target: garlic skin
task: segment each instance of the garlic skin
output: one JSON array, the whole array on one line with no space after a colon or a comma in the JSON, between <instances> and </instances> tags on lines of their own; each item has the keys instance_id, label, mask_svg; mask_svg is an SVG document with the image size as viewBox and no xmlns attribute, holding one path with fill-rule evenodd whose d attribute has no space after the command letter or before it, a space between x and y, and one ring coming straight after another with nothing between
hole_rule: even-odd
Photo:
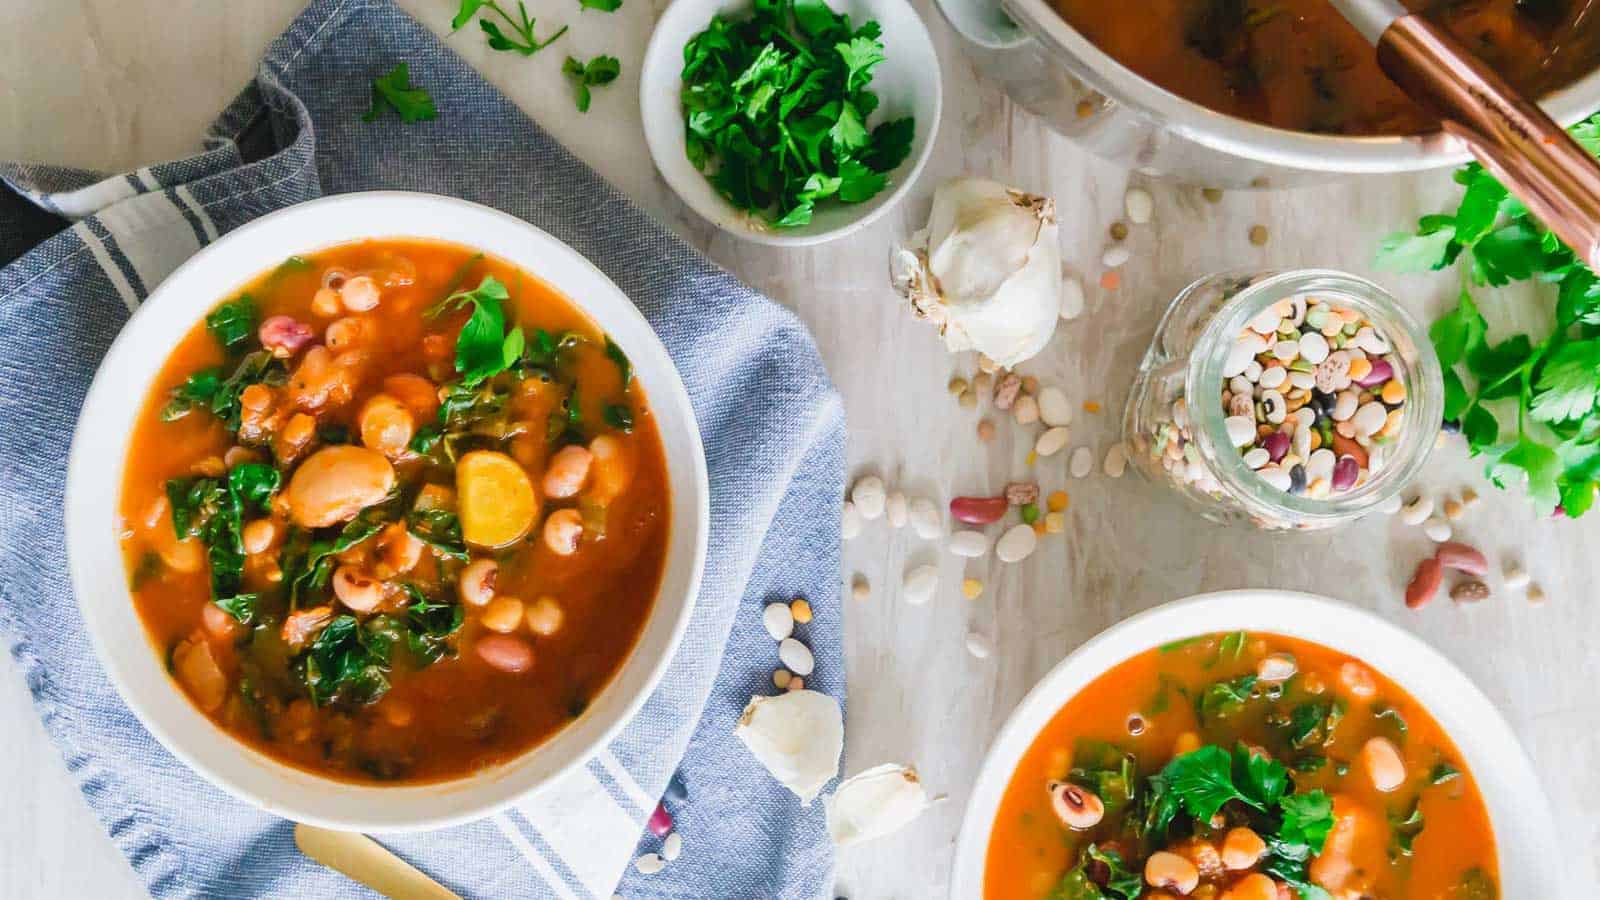
<instances>
[{"instance_id":1,"label":"garlic skin","mask_svg":"<svg viewBox=\"0 0 1600 900\"><path fill-rule=\"evenodd\" d=\"M799 690L768 697L755 695L744 710L734 732L773 777L798 796L803 805L809 805L838 772L843 749L844 727L841 707L833 696L810 690Z\"/></svg>"},{"instance_id":2,"label":"garlic skin","mask_svg":"<svg viewBox=\"0 0 1600 900\"><path fill-rule=\"evenodd\" d=\"M845 780L824 802L829 833L834 843L842 847L884 836L897 831L921 815L932 804L914 767L886 763L864 771Z\"/></svg>"},{"instance_id":3,"label":"garlic skin","mask_svg":"<svg viewBox=\"0 0 1600 900\"><path fill-rule=\"evenodd\" d=\"M1050 339L1062 310L1062 278L1058 228L1053 200L985 179L962 177L945 182L936 190L928 226L891 259L891 276L919 314L939 325L949 351L974 350L1009 368L1039 353Z\"/></svg>"}]
</instances>

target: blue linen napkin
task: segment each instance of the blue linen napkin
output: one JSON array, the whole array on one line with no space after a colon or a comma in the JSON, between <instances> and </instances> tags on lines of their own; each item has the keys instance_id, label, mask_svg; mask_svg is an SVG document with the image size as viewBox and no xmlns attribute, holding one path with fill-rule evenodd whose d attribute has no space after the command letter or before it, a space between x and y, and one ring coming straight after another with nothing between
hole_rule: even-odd
<instances>
[{"instance_id":1,"label":"blue linen napkin","mask_svg":"<svg viewBox=\"0 0 1600 900\"><path fill-rule=\"evenodd\" d=\"M63 543L62 480L74 420L98 361L132 309L194 250L258 215L326 193L382 188L430 191L487 203L542 227L598 264L646 314L681 371L702 429L711 481L711 536L702 592L686 637L662 684L617 740L573 776L499 816L455 829L383 838L387 847L467 897L812 898L828 891L833 860L817 804L807 809L768 776L730 732L751 694L769 693L776 648L759 623L763 603L803 593L816 611L806 634L819 664L807 686L843 698L838 520L844 467L843 411L803 325L667 232L571 155L416 22L384 0L317 0L271 45L255 80L210 129L200 155L115 176L43 166L0 164L0 553L0 628L49 732L94 811L154 896L356 897L371 893L298 854L289 823L238 802L187 770L150 737L122 703L92 653L69 588ZM439 119L405 126L393 117L365 124L371 81L401 60L437 101ZM676 769L689 798L671 808L686 849L663 873L646 878L627 864L660 843L641 828Z\"/></svg>"}]
</instances>

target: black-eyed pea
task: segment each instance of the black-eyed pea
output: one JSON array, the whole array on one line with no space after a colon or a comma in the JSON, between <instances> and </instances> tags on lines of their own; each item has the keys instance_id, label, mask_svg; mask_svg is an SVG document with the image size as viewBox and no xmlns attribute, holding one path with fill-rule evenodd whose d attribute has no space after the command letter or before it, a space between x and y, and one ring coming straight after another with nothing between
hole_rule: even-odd
<instances>
[{"instance_id":1,"label":"black-eyed pea","mask_svg":"<svg viewBox=\"0 0 1600 900\"><path fill-rule=\"evenodd\" d=\"M1371 671L1366 667L1354 661L1347 661L1340 666L1338 677L1341 684L1352 696L1361 699L1369 699L1376 695L1376 683Z\"/></svg>"},{"instance_id":2,"label":"black-eyed pea","mask_svg":"<svg viewBox=\"0 0 1600 900\"><path fill-rule=\"evenodd\" d=\"M614 435L606 434L594 438L588 448L592 456L588 491L589 497L601 505L608 504L625 490L631 481L634 463L628 444Z\"/></svg>"},{"instance_id":3,"label":"black-eyed pea","mask_svg":"<svg viewBox=\"0 0 1600 900\"><path fill-rule=\"evenodd\" d=\"M425 546L423 542L411 534L403 522L394 522L385 527L378 537L379 558L382 563L397 574L411 571L420 562Z\"/></svg>"},{"instance_id":4,"label":"black-eyed pea","mask_svg":"<svg viewBox=\"0 0 1600 900\"><path fill-rule=\"evenodd\" d=\"M374 329L373 324L368 320L360 317L348 316L335 320L324 331L324 341L327 347L336 352L348 350L361 346Z\"/></svg>"},{"instance_id":5,"label":"black-eyed pea","mask_svg":"<svg viewBox=\"0 0 1600 900\"><path fill-rule=\"evenodd\" d=\"M345 565L337 568L333 574L331 584L335 595L343 606L355 612L368 613L377 609L383 598L383 584L365 572L351 566Z\"/></svg>"},{"instance_id":6,"label":"black-eyed pea","mask_svg":"<svg viewBox=\"0 0 1600 900\"><path fill-rule=\"evenodd\" d=\"M485 607L480 617L481 623L489 630L503 634L513 633L520 626L524 612L524 604L518 599L513 597L497 596Z\"/></svg>"},{"instance_id":7,"label":"black-eyed pea","mask_svg":"<svg viewBox=\"0 0 1600 900\"><path fill-rule=\"evenodd\" d=\"M1392 742L1382 737L1372 737L1364 744L1360 752L1360 758L1374 787L1381 792L1392 792L1404 783L1406 776L1405 766L1398 750Z\"/></svg>"},{"instance_id":8,"label":"black-eyed pea","mask_svg":"<svg viewBox=\"0 0 1600 900\"><path fill-rule=\"evenodd\" d=\"M526 620L530 631L539 636L548 637L558 633L564 624L564 612L558 601L553 597L546 595L538 598L527 607Z\"/></svg>"},{"instance_id":9,"label":"black-eyed pea","mask_svg":"<svg viewBox=\"0 0 1600 900\"><path fill-rule=\"evenodd\" d=\"M577 551L583 532L582 515L575 509L565 508L553 511L546 520L543 529L544 544L554 553L564 556L571 555Z\"/></svg>"},{"instance_id":10,"label":"black-eyed pea","mask_svg":"<svg viewBox=\"0 0 1600 900\"><path fill-rule=\"evenodd\" d=\"M486 607L493 598L498 574L498 564L492 559L478 559L468 564L462 571L458 580L458 592L462 602L469 606Z\"/></svg>"},{"instance_id":11,"label":"black-eyed pea","mask_svg":"<svg viewBox=\"0 0 1600 900\"><path fill-rule=\"evenodd\" d=\"M1145 881L1153 887L1170 890L1182 895L1189 895L1199 885L1199 872L1195 865L1183 856L1167 851L1158 851L1150 856L1146 861L1144 872Z\"/></svg>"},{"instance_id":12,"label":"black-eyed pea","mask_svg":"<svg viewBox=\"0 0 1600 900\"><path fill-rule=\"evenodd\" d=\"M1063 825L1075 830L1087 830L1099 824L1105 813L1104 804L1097 795L1077 785L1066 782L1052 781L1046 786L1051 799L1052 809Z\"/></svg>"},{"instance_id":13,"label":"black-eyed pea","mask_svg":"<svg viewBox=\"0 0 1600 900\"><path fill-rule=\"evenodd\" d=\"M560 449L550 457L542 481L542 490L547 497L554 499L565 499L577 495L587 481L594 456L591 451L581 446L570 445Z\"/></svg>"},{"instance_id":14,"label":"black-eyed pea","mask_svg":"<svg viewBox=\"0 0 1600 900\"><path fill-rule=\"evenodd\" d=\"M1227 869L1237 871L1252 868L1259 860L1266 848L1263 840L1249 827L1238 827L1230 830L1225 836L1221 850L1221 861Z\"/></svg>"}]
</instances>

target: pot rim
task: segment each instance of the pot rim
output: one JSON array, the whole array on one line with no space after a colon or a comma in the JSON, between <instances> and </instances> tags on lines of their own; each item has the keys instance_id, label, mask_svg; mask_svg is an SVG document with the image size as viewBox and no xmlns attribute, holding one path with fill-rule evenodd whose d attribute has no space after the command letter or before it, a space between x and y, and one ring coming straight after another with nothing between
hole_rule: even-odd
<instances>
[{"instance_id":1,"label":"pot rim","mask_svg":"<svg viewBox=\"0 0 1600 900\"><path fill-rule=\"evenodd\" d=\"M998 0L1008 15L1054 59L1060 62L1096 90L1134 112L1158 120L1162 127L1182 138L1223 153L1295 169L1354 174L1409 172L1465 163L1472 158L1463 142L1440 131L1404 136L1338 136L1296 131L1265 125L1217 112L1176 94L1139 75L1085 38L1044 0ZM1584 77L1543 97L1539 105L1565 128L1600 110L1600 70L1599 66Z\"/></svg>"}]
</instances>

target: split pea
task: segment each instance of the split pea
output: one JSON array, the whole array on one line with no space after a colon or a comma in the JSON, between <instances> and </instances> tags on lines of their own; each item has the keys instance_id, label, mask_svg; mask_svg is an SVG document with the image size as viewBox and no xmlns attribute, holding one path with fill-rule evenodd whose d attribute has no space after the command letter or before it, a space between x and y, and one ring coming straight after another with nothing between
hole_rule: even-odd
<instances>
[{"instance_id":1,"label":"split pea","mask_svg":"<svg viewBox=\"0 0 1600 900\"><path fill-rule=\"evenodd\" d=\"M977 579L969 578L962 581L962 592L965 597L970 600L974 600L982 595L984 588L983 582Z\"/></svg>"},{"instance_id":2,"label":"split pea","mask_svg":"<svg viewBox=\"0 0 1600 900\"><path fill-rule=\"evenodd\" d=\"M791 602L790 607L793 619L797 623L803 624L811 622L814 614L811 606L808 601L803 598L797 598Z\"/></svg>"},{"instance_id":3,"label":"split pea","mask_svg":"<svg viewBox=\"0 0 1600 900\"><path fill-rule=\"evenodd\" d=\"M1069 497L1067 492L1058 490L1051 493L1047 499L1047 507L1050 512L1060 512L1066 509L1069 503Z\"/></svg>"}]
</instances>

